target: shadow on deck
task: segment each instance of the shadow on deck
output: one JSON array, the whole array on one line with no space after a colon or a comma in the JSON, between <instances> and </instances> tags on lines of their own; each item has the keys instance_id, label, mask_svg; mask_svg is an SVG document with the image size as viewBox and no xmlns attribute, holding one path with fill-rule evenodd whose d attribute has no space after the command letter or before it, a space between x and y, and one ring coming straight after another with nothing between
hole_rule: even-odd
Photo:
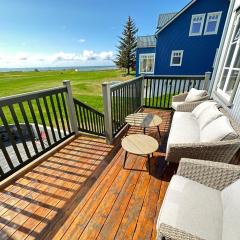
<instances>
[{"instance_id":1,"label":"shadow on deck","mask_svg":"<svg viewBox=\"0 0 240 240\"><path fill-rule=\"evenodd\" d=\"M170 125L171 113L162 111L146 109L145 112L150 112L161 115L163 121L161 128L162 137L159 151L155 153L151 161L151 175L149 175L146 165L146 158L132 155L130 154L127 163L127 169L123 169L124 152L116 146L106 145L104 139L86 136L79 136L39 165L0 192L0 239L102 239L155 239L155 227L156 219L169 181L177 166L169 166L163 177L161 177L164 163L165 149ZM157 129L151 129L146 133L158 139ZM129 134L143 131L137 128L130 128Z\"/></svg>"}]
</instances>

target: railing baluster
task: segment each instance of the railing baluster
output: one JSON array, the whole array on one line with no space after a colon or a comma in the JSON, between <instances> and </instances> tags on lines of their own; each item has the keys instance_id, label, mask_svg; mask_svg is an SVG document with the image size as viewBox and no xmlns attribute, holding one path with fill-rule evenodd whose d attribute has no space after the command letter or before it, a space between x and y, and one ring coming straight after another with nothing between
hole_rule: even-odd
<instances>
[{"instance_id":1,"label":"railing baluster","mask_svg":"<svg viewBox=\"0 0 240 240\"><path fill-rule=\"evenodd\" d=\"M58 94L56 94L57 105L58 107L58 111L60 115L61 124L63 129L64 135L64 136L68 135L66 133L65 123L64 122L62 110Z\"/></svg>"},{"instance_id":2,"label":"railing baluster","mask_svg":"<svg viewBox=\"0 0 240 240\"><path fill-rule=\"evenodd\" d=\"M45 150L45 147L42 139L40 130L38 124L34 109L33 108L31 100L28 100L28 105L32 116L36 131L37 131L38 139L40 142L42 149Z\"/></svg>"},{"instance_id":3,"label":"railing baluster","mask_svg":"<svg viewBox=\"0 0 240 240\"><path fill-rule=\"evenodd\" d=\"M33 146L35 153L38 154L38 150L36 144L33 134L32 130L29 123L25 110L22 102L17 103L19 104L20 110L22 114L27 130L30 137L31 142Z\"/></svg>"},{"instance_id":4,"label":"railing baluster","mask_svg":"<svg viewBox=\"0 0 240 240\"><path fill-rule=\"evenodd\" d=\"M64 111L65 116L67 124L69 134L71 131L69 121L68 115L67 111L66 104L65 100L64 95L65 94L61 93L61 97Z\"/></svg>"},{"instance_id":5,"label":"railing baluster","mask_svg":"<svg viewBox=\"0 0 240 240\"><path fill-rule=\"evenodd\" d=\"M23 163L23 161L20 153L17 146L13 135L8 124L7 120L3 111L1 107L0 108L0 117L4 126L6 131L7 131L8 137L14 150L19 162L22 163Z\"/></svg>"},{"instance_id":6,"label":"railing baluster","mask_svg":"<svg viewBox=\"0 0 240 240\"><path fill-rule=\"evenodd\" d=\"M51 130L52 135L54 142L58 142L57 141L55 133L53 126L52 120L48 105L46 97L43 97L44 104L46 111L48 119L48 120Z\"/></svg>"},{"instance_id":7,"label":"railing baluster","mask_svg":"<svg viewBox=\"0 0 240 240\"><path fill-rule=\"evenodd\" d=\"M25 151L28 158L32 157L31 156L31 155L28 148L26 141L23 135L22 130L20 126L19 122L14 109L13 106L14 105L9 105L9 109L11 113L13 119L16 127L17 129L18 134L22 144L23 144L24 150Z\"/></svg>"},{"instance_id":8,"label":"railing baluster","mask_svg":"<svg viewBox=\"0 0 240 240\"><path fill-rule=\"evenodd\" d=\"M54 119L55 121L55 125L56 123L59 139L61 139L62 138L59 124L56 111L55 106L53 99L53 97L54 96L50 95L50 99L51 105L53 112Z\"/></svg>"},{"instance_id":9,"label":"railing baluster","mask_svg":"<svg viewBox=\"0 0 240 240\"><path fill-rule=\"evenodd\" d=\"M38 98L37 97L36 101L38 109L40 116L43 126L46 136L49 147L51 144L48 131L46 125L42 110L42 108Z\"/></svg>"},{"instance_id":10,"label":"railing baluster","mask_svg":"<svg viewBox=\"0 0 240 240\"><path fill-rule=\"evenodd\" d=\"M14 166L8 153L5 146L3 141L2 140L0 136L0 149L1 149L6 161L7 162L9 167L11 170L14 169Z\"/></svg>"}]
</instances>

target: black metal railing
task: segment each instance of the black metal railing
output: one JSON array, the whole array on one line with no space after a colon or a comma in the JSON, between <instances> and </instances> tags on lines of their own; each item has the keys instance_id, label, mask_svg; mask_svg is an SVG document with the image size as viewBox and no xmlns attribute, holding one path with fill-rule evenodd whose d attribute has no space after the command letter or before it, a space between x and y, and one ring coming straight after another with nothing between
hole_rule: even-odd
<instances>
[{"instance_id":1,"label":"black metal railing","mask_svg":"<svg viewBox=\"0 0 240 240\"><path fill-rule=\"evenodd\" d=\"M103 136L105 135L104 118L104 114L101 113L87 105L76 99L74 99L75 111L76 111L78 126L78 130L82 132L90 133L96 135Z\"/></svg>"},{"instance_id":2,"label":"black metal railing","mask_svg":"<svg viewBox=\"0 0 240 240\"><path fill-rule=\"evenodd\" d=\"M205 75L201 76L145 76L144 79L145 83L144 84L144 107L153 108L157 108L170 109L172 100L172 96L185 92L189 91L193 87L199 89L203 89L204 85Z\"/></svg>"},{"instance_id":3,"label":"black metal railing","mask_svg":"<svg viewBox=\"0 0 240 240\"><path fill-rule=\"evenodd\" d=\"M141 108L142 104L142 96L143 92L142 91L143 77L139 77L139 78L111 86L110 88L111 100L111 108L112 126L113 136L115 136L122 128L125 124L125 117L130 114L136 112Z\"/></svg>"},{"instance_id":4,"label":"black metal railing","mask_svg":"<svg viewBox=\"0 0 240 240\"><path fill-rule=\"evenodd\" d=\"M0 177L1 180L5 178L21 168L41 155L65 140L73 134L71 130L68 110L66 100L67 89L65 86L56 88L19 95L3 98L0 99Z\"/></svg>"}]
</instances>

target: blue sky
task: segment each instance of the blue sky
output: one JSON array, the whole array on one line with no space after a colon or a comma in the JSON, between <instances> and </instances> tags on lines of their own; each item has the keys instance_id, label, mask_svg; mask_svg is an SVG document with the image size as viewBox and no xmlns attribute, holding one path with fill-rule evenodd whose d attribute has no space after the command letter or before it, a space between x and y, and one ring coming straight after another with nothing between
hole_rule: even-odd
<instances>
[{"instance_id":1,"label":"blue sky","mask_svg":"<svg viewBox=\"0 0 240 240\"><path fill-rule=\"evenodd\" d=\"M24 0L1 0L0 29L0 67L71 66L75 65L79 66L94 65L113 65L111 60L116 52L116 46L118 43L118 36L121 34L122 28L128 16L132 16L139 30L138 35L145 35L152 34L156 31L157 18L160 13L178 11L187 4L190 0L173 0L169 1L163 0L122 0L118 1L110 0Z\"/></svg>"}]
</instances>

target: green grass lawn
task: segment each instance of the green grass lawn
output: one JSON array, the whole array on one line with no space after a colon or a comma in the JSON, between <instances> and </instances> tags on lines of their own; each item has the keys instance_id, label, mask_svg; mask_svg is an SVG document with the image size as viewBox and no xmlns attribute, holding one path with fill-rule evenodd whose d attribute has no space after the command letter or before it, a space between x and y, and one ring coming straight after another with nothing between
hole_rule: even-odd
<instances>
[{"instance_id":1,"label":"green grass lawn","mask_svg":"<svg viewBox=\"0 0 240 240\"><path fill-rule=\"evenodd\" d=\"M101 71L87 72L76 72L73 70L68 70L64 71L57 71L35 72L16 72L0 73L0 97L8 96L22 93L45 89L60 86L62 86L62 80L70 80L71 82L74 97L79 100L85 103L102 112L103 108L102 99L102 83L112 81L124 81L134 77L134 74L124 77L122 71L116 70Z\"/></svg>"}]
</instances>

